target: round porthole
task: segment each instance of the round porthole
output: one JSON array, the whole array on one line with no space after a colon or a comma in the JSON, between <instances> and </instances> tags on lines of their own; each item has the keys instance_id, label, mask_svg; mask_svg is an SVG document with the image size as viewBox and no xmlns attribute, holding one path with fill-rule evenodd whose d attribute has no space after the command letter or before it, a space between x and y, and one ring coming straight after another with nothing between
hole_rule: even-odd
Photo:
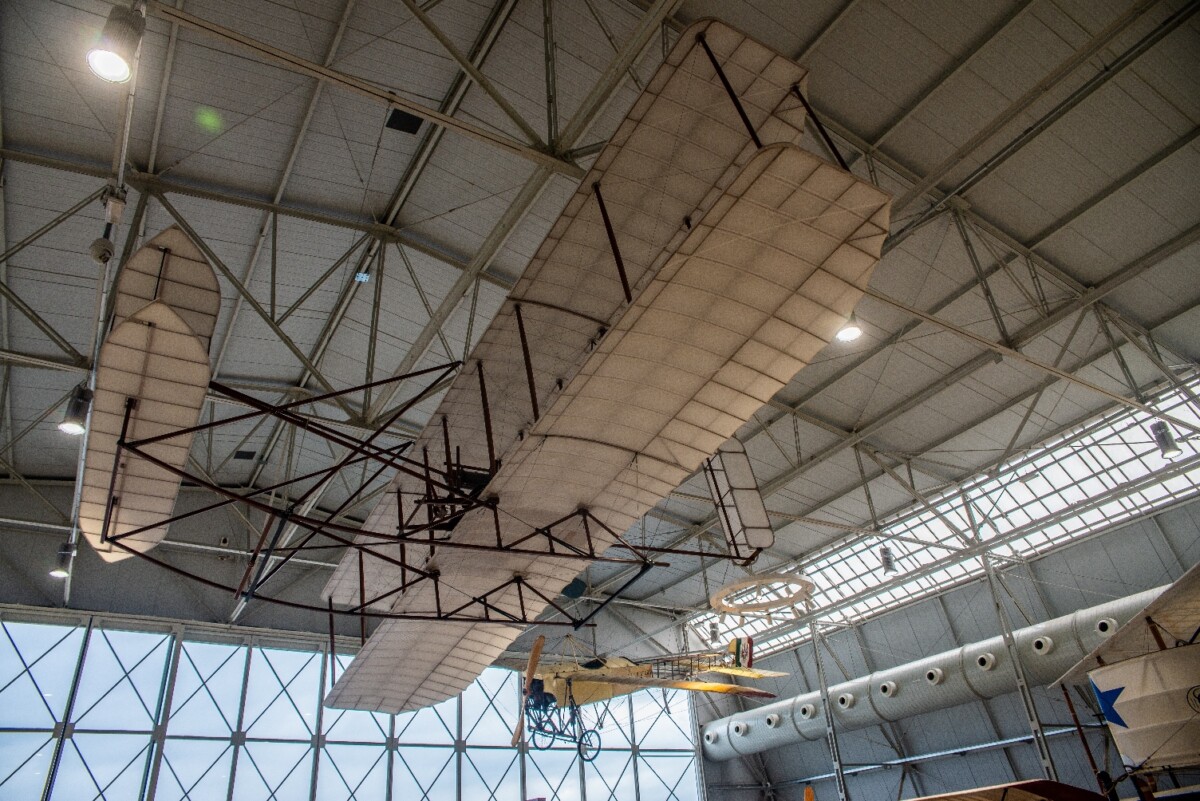
<instances>
[{"instance_id":1,"label":"round porthole","mask_svg":"<svg viewBox=\"0 0 1200 801\"><path fill-rule=\"evenodd\" d=\"M895 682L891 681L885 681L880 684L879 689L880 694L886 697L893 697L897 692L898 688Z\"/></svg>"},{"instance_id":2,"label":"round porthole","mask_svg":"<svg viewBox=\"0 0 1200 801\"><path fill-rule=\"evenodd\" d=\"M799 713L802 719L809 720L815 715L815 707L811 704L804 704L799 707Z\"/></svg>"},{"instance_id":3,"label":"round porthole","mask_svg":"<svg viewBox=\"0 0 1200 801\"><path fill-rule=\"evenodd\" d=\"M855 696L851 693L843 693L838 696L837 701L840 708L847 709L852 708L855 703Z\"/></svg>"},{"instance_id":4,"label":"round porthole","mask_svg":"<svg viewBox=\"0 0 1200 801\"><path fill-rule=\"evenodd\" d=\"M940 668L931 668L926 672L925 677L927 682L932 685L938 685L944 680L944 671Z\"/></svg>"},{"instance_id":5,"label":"round porthole","mask_svg":"<svg viewBox=\"0 0 1200 801\"><path fill-rule=\"evenodd\" d=\"M1042 636L1033 640L1032 647L1033 651L1038 654L1048 654L1054 649L1054 642L1050 637Z\"/></svg>"},{"instance_id":6,"label":"round porthole","mask_svg":"<svg viewBox=\"0 0 1200 801\"><path fill-rule=\"evenodd\" d=\"M748 723L744 721L737 721L732 724L731 730L734 734L740 736L746 736L749 732L750 728Z\"/></svg>"},{"instance_id":7,"label":"round porthole","mask_svg":"<svg viewBox=\"0 0 1200 801\"><path fill-rule=\"evenodd\" d=\"M716 731L710 730L704 733L704 740L706 744L712 745L718 742L719 736Z\"/></svg>"},{"instance_id":8,"label":"round porthole","mask_svg":"<svg viewBox=\"0 0 1200 801\"><path fill-rule=\"evenodd\" d=\"M994 667L996 659L994 655L990 653L981 653L976 658L976 665L982 670L989 671Z\"/></svg>"},{"instance_id":9,"label":"round porthole","mask_svg":"<svg viewBox=\"0 0 1200 801\"><path fill-rule=\"evenodd\" d=\"M1106 637L1110 636L1115 632L1118 627L1117 621L1112 618L1102 618L1096 622L1095 627L1096 632Z\"/></svg>"},{"instance_id":10,"label":"round porthole","mask_svg":"<svg viewBox=\"0 0 1200 801\"><path fill-rule=\"evenodd\" d=\"M782 720L780 714L772 713L766 716L765 723L768 728L778 728Z\"/></svg>"}]
</instances>

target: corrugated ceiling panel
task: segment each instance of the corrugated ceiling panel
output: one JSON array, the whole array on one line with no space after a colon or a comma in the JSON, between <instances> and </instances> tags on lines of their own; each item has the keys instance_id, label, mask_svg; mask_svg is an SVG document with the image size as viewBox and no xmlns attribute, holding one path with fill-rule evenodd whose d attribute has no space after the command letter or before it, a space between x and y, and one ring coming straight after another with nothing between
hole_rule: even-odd
<instances>
[{"instance_id":1,"label":"corrugated ceiling panel","mask_svg":"<svg viewBox=\"0 0 1200 801\"><path fill-rule=\"evenodd\" d=\"M18 3L5 3L0 13L0 43L3 47L5 67L2 73L4 100L4 137L6 147L20 144L43 150L76 153L88 159L106 161L111 158L111 132L117 129L123 89L99 80L89 72L82 55L102 25L107 6L101 3L87 3L91 10L25 0Z\"/></svg>"}]
</instances>

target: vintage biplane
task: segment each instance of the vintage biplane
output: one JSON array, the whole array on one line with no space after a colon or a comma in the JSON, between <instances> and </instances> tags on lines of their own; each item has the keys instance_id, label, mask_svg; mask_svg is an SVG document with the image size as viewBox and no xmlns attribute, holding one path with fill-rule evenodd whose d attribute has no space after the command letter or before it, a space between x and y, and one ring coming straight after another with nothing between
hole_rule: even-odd
<instances>
[{"instance_id":1,"label":"vintage biplane","mask_svg":"<svg viewBox=\"0 0 1200 801\"><path fill-rule=\"evenodd\" d=\"M590 658L543 656L545 636L538 636L525 664L522 715L514 731L511 745L516 746L527 731L531 747L542 751L558 741L574 743L584 761L594 759L601 745L599 730L585 722L581 707L602 702L643 689L656 688L728 694L764 699L775 698L774 693L730 683L701 680L701 676L713 673L752 679L782 677L788 674L753 667L752 638L733 639L726 650L702 651L634 660L620 656L595 656ZM516 667L507 660L499 660L498 665Z\"/></svg>"},{"instance_id":2,"label":"vintage biplane","mask_svg":"<svg viewBox=\"0 0 1200 801\"><path fill-rule=\"evenodd\" d=\"M1061 686L1082 685L1092 691L1127 771L1125 775L1137 785L1156 772L1200 767L1200 565L1195 565L1056 682Z\"/></svg>"},{"instance_id":3,"label":"vintage biplane","mask_svg":"<svg viewBox=\"0 0 1200 801\"><path fill-rule=\"evenodd\" d=\"M258 600L329 614L356 616L364 646L325 697L328 706L393 713L422 709L463 692L529 625L581 628L640 577L676 556L750 564L774 537L743 450L731 438L836 336L864 294L890 226L890 195L806 148L806 70L791 59L711 18L687 27L611 136L464 362L437 365L419 343L386 379L275 405L210 379L207 349L220 298L205 261L220 262L184 224L123 272L132 317L114 328L100 357L80 514L86 536L111 559L134 555L233 594L240 606ZM194 434L265 415L345 449L331 467L240 493L189 468L187 452ZM239 585L191 573L152 554L170 521L240 503L266 517ZM680 484L704 470L725 536L690 542L632 541L623 534ZM274 596L271 580L296 555L317 550L343 553L318 600ZM624 579L602 603L582 613L556 600L571 581L598 562L618 566ZM312 512L320 487L356 464L376 470L329 515ZM363 440L300 408L327 402L372 425ZM211 490L225 500L168 518L183 479ZM338 517L385 470L392 476L363 525ZM200 423L205 391L220 393L250 411ZM411 439L399 422L436 400L422 433ZM474 277L468 270L446 295L447 311L467 297ZM368 409L354 410L347 399L369 390ZM286 508L277 508L267 496L295 491Z\"/></svg>"},{"instance_id":4,"label":"vintage biplane","mask_svg":"<svg viewBox=\"0 0 1200 801\"><path fill-rule=\"evenodd\" d=\"M772 542L772 531L748 518L726 534L723 553L685 551L700 544L631 543L621 536L645 513L696 472L834 337L863 295L888 230L890 199L884 191L799 146L805 134L804 68L721 22L703 19L688 28L614 133L448 389L410 453L397 458L397 475L349 546L322 593L332 609L384 618L324 700L328 706L394 713L419 709L459 694L530 625L584 626L597 610L580 619L555 600L570 582L596 562L624 563L622 591L669 555L747 561ZM710 482L721 497L721 516L733 521L744 482L736 450L727 448Z\"/></svg>"}]
</instances>

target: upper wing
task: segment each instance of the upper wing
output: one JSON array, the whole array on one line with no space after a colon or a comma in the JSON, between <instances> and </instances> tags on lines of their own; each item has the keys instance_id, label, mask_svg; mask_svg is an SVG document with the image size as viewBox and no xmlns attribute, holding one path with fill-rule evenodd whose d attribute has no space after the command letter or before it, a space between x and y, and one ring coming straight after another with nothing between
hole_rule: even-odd
<instances>
[{"instance_id":1,"label":"upper wing","mask_svg":"<svg viewBox=\"0 0 1200 801\"><path fill-rule=\"evenodd\" d=\"M1057 683L1083 683L1089 670L1160 650L1156 635L1170 645L1195 641L1200 623L1200 563L1190 569L1149 604L1059 679ZM1147 622L1153 620L1153 626Z\"/></svg>"},{"instance_id":2,"label":"upper wing","mask_svg":"<svg viewBox=\"0 0 1200 801\"><path fill-rule=\"evenodd\" d=\"M623 531L690 474L828 342L862 294L887 231L889 198L880 190L791 144L754 149L690 28L606 148L473 353L486 370L495 443L510 445L484 493L499 497L505 527L542 526L584 507L612 531ZM418 662L394 661L442 630L443 623L385 624L331 692L328 704L405 711L453 696L484 670L517 635L517 628L461 625ZM799 141L802 113L788 92L803 76L802 68L717 22L705 21L708 42L735 77L751 118L766 141ZM542 596L555 597L587 561L437 548L440 594L469 600L517 573ZM433 461L449 457L440 443L443 417L463 464L489 464L477 372L468 370L455 379L422 442ZM635 298L625 306L591 187L602 180ZM362 590L356 553L348 553L325 591L338 604L355 604ZM490 510L467 513L450 536L458 543L495 544ZM430 580L388 599L395 614L427 614L436 606ZM398 567L367 557L362 568L369 597L399 585ZM548 603L510 591L488 596L495 609L537 616ZM533 419L518 328L518 306L527 332L540 415ZM373 531L394 532L397 511L405 512L394 491L367 523ZM601 551L613 540L593 525L592 538ZM428 554L427 546L407 545L410 560ZM583 531L565 533L582 545Z\"/></svg>"},{"instance_id":3,"label":"upper wing","mask_svg":"<svg viewBox=\"0 0 1200 801\"><path fill-rule=\"evenodd\" d=\"M205 345L175 310L164 301L153 301L142 307L108 333L99 354L90 435L88 439L80 491L79 523L82 533L104 561L114 562L155 547L167 534L167 525L159 522L170 517L179 493L180 478L144 458L126 457L114 474L114 460L123 436L128 442L160 435L169 430L187 430L199 421L211 372ZM145 453L177 470L186 466L193 433L183 433L143 447ZM120 547L101 536L119 538ZM129 398L136 399L136 406L126 406Z\"/></svg>"}]
</instances>

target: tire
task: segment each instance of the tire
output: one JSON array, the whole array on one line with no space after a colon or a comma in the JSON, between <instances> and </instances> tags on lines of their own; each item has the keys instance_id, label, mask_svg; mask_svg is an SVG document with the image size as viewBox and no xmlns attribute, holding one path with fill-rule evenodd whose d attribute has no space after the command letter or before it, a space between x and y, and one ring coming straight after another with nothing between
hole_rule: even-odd
<instances>
[{"instance_id":1,"label":"tire","mask_svg":"<svg viewBox=\"0 0 1200 801\"><path fill-rule=\"evenodd\" d=\"M540 728L532 728L529 734L529 745L536 750L545 750L551 747L554 741L554 737L550 732Z\"/></svg>"},{"instance_id":2,"label":"tire","mask_svg":"<svg viewBox=\"0 0 1200 801\"><path fill-rule=\"evenodd\" d=\"M580 756L585 762L590 762L594 760L599 753L601 748L601 739L599 733L594 729L588 729L583 732L580 737L577 745Z\"/></svg>"}]
</instances>

